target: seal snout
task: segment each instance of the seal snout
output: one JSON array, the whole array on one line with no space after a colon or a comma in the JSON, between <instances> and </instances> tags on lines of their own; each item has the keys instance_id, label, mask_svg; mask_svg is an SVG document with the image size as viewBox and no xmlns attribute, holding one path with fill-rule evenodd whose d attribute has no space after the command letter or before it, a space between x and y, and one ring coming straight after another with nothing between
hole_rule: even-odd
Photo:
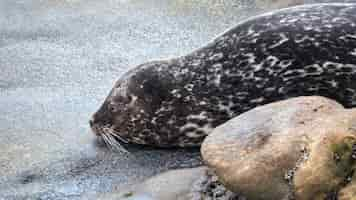
<instances>
[{"instance_id":1,"label":"seal snout","mask_svg":"<svg viewBox=\"0 0 356 200\"><path fill-rule=\"evenodd\" d=\"M94 119L94 117L91 117L90 121L89 119L89 124L92 131L96 136L100 136L100 131L99 131Z\"/></svg>"},{"instance_id":2,"label":"seal snout","mask_svg":"<svg viewBox=\"0 0 356 200\"><path fill-rule=\"evenodd\" d=\"M97 117L96 119L94 114L89 120L89 124L90 128L96 136L100 136L102 133L101 126L100 128L101 124L97 119Z\"/></svg>"},{"instance_id":3,"label":"seal snout","mask_svg":"<svg viewBox=\"0 0 356 200\"><path fill-rule=\"evenodd\" d=\"M91 127L95 126L94 125L94 121L92 117L89 121L90 128Z\"/></svg>"}]
</instances>

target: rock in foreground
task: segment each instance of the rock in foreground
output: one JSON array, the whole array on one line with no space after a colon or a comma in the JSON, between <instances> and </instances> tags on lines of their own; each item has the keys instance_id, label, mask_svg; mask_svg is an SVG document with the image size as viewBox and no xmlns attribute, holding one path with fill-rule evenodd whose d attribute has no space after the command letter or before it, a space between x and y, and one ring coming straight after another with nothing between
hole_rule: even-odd
<instances>
[{"instance_id":1,"label":"rock in foreground","mask_svg":"<svg viewBox=\"0 0 356 200\"><path fill-rule=\"evenodd\" d=\"M149 179L140 184L128 188L110 196L103 196L98 199L108 200L114 199L127 200L203 200L239 200L238 196L229 191L219 183L216 176L205 167L200 167L198 168L174 170L160 174Z\"/></svg>"},{"instance_id":2,"label":"rock in foreground","mask_svg":"<svg viewBox=\"0 0 356 200\"><path fill-rule=\"evenodd\" d=\"M356 177L354 176L350 183L345 187L342 189L341 190L338 195L338 200L356 200Z\"/></svg>"},{"instance_id":3,"label":"rock in foreground","mask_svg":"<svg viewBox=\"0 0 356 200\"><path fill-rule=\"evenodd\" d=\"M218 127L206 138L201 149L204 160L208 166L214 169L220 180L231 191L241 194L249 200L282 200L286 199L309 200L322 200L336 195L339 190L345 186L347 181L351 178L355 162L356 132L356 110L345 109L339 104L331 100L321 97L300 97L271 104L256 108L237 117Z\"/></svg>"}]
</instances>

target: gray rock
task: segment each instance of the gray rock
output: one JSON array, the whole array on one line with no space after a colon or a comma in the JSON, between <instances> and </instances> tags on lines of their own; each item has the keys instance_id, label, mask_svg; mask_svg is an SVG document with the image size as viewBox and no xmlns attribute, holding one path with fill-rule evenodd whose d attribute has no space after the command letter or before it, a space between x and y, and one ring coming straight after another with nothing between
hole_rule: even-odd
<instances>
[{"instance_id":1,"label":"gray rock","mask_svg":"<svg viewBox=\"0 0 356 200\"><path fill-rule=\"evenodd\" d=\"M160 174L149 179L140 184L129 187L118 192L115 192L109 195L107 194L103 196L99 197L99 199L112 200L110 199L131 200L202 200L200 199L209 200L240 200L237 194L235 194L229 191L219 182L217 177L206 167L197 168L174 170Z\"/></svg>"},{"instance_id":2,"label":"gray rock","mask_svg":"<svg viewBox=\"0 0 356 200\"><path fill-rule=\"evenodd\" d=\"M353 127L356 123L356 110L347 110L334 101L321 97L300 97L259 107L243 114L216 128L203 143L201 151L204 160L208 166L214 169L220 180L231 191L242 194L250 200L279 200L292 198L301 200L314 199L325 199L337 191L350 174L355 163L352 158L353 147L356 143L355 131Z\"/></svg>"}]
</instances>

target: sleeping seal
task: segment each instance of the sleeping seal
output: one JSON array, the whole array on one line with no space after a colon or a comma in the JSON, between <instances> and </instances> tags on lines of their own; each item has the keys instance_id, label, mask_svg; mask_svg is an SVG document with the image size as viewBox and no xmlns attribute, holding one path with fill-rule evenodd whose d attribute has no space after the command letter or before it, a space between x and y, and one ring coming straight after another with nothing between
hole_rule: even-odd
<instances>
[{"instance_id":1,"label":"sleeping seal","mask_svg":"<svg viewBox=\"0 0 356 200\"><path fill-rule=\"evenodd\" d=\"M119 79L100 108L92 117L90 124L95 134L108 142L110 146L119 145L116 141L161 147L184 147L199 146L205 137L215 127L240 114L257 106L297 96L319 95L336 100L348 108L356 105L356 4L315 4L294 7L277 11L252 18L241 23L221 35L204 47L196 50L185 56L166 60L144 63L134 68Z\"/></svg>"}]
</instances>

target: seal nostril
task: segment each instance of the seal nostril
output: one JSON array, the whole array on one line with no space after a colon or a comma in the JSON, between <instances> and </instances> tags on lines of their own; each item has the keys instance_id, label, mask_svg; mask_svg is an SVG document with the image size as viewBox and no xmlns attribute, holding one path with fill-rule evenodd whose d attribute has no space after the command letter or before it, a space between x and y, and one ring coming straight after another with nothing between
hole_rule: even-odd
<instances>
[{"instance_id":1,"label":"seal nostril","mask_svg":"<svg viewBox=\"0 0 356 200\"><path fill-rule=\"evenodd\" d=\"M89 123L92 128L94 124L94 121L91 119L90 121L89 119Z\"/></svg>"}]
</instances>

